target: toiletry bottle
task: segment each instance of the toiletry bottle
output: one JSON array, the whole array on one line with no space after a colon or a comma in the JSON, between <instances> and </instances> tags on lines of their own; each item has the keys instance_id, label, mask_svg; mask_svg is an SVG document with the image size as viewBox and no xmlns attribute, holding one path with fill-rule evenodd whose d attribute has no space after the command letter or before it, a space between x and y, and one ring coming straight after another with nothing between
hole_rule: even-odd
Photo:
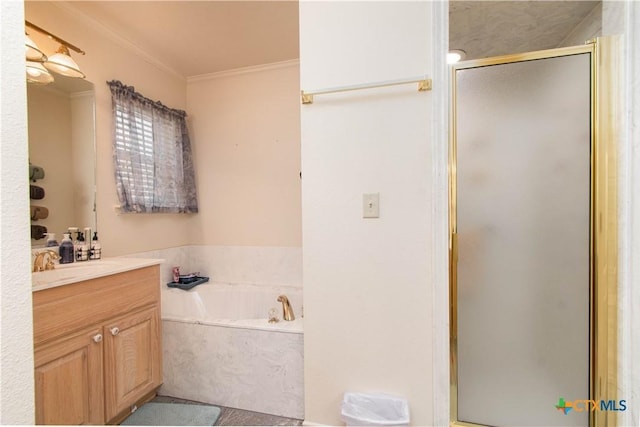
<instances>
[{"instance_id":1,"label":"toiletry bottle","mask_svg":"<svg viewBox=\"0 0 640 427\"><path fill-rule=\"evenodd\" d=\"M68 231L67 232L70 236L74 245L74 249L77 242L77 233L79 229L78 227L68 227Z\"/></svg>"},{"instance_id":2,"label":"toiletry bottle","mask_svg":"<svg viewBox=\"0 0 640 427\"><path fill-rule=\"evenodd\" d=\"M59 250L60 260L60 264L70 263L74 262L74 247L70 237L68 233L64 233L64 237L61 242Z\"/></svg>"},{"instance_id":3,"label":"toiletry bottle","mask_svg":"<svg viewBox=\"0 0 640 427\"><path fill-rule=\"evenodd\" d=\"M83 236L84 241L83 242L82 253L81 257L82 261L86 261L90 259L90 254L91 250L90 245L90 238L91 236L84 233Z\"/></svg>"},{"instance_id":4,"label":"toiletry bottle","mask_svg":"<svg viewBox=\"0 0 640 427\"><path fill-rule=\"evenodd\" d=\"M77 232L78 228L76 227L69 227L67 232L72 240L72 243L74 247L74 261L75 259L75 253L78 242L77 238L78 236Z\"/></svg>"},{"instance_id":5,"label":"toiletry bottle","mask_svg":"<svg viewBox=\"0 0 640 427\"><path fill-rule=\"evenodd\" d=\"M87 260L92 259L91 254L91 245L92 229L89 227L85 227L84 230L84 234L85 242L87 253Z\"/></svg>"},{"instance_id":6,"label":"toiletry bottle","mask_svg":"<svg viewBox=\"0 0 640 427\"><path fill-rule=\"evenodd\" d=\"M83 261L87 260L87 253L85 249L85 240L82 232L78 231L77 233L77 237L76 241L74 245L75 255L75 260L78 261Z\"/></svg>"},{"instance_id":7,"label":"toiletry bottle","mask_svg":"<svg viewBox=\"0 0 640 427\"><path fill-rule=\"evenodd\" d=\"M51 247L58 246L58 243L55 237L55 233L44 233L48 236L47 237L46 247Z\"/></svg>"},{"instance_id":8,"label":"toiletry bottle","mask_svg":"<svg viewBox=\"0 0 640 427\"><path fill-rule=\"evenodd\" d=\"M92 241L90 255L90 259L94 260L98 260L101 259L101 246L98 239L97 230L94 234Z\"/></svg>"}]
</instances>

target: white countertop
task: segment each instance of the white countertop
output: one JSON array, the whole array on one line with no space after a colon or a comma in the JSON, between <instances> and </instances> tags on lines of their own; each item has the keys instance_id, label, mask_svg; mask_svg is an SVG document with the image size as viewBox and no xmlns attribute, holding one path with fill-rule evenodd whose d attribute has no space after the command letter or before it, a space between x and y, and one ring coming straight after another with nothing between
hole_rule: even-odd
<instances>
[{"instance_id":1,"label":"white countertop","mask_svg":"<svg viewBox=\"0 0 640 427\"><path fill-rule=\"evenodd\" d=\"M32 278L33 292L60 286L128 271L159 264L165 260L159 259L133 258L126 258L114 257L91 261L77 262L66 264L57 264L54 270L32 273Z\"/></svg>"}]
</instances>

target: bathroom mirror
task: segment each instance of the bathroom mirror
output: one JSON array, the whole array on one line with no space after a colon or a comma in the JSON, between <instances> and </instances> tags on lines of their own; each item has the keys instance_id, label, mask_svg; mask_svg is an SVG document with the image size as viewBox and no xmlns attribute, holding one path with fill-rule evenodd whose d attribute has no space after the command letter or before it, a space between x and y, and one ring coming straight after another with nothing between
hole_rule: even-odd
<instances>
[{"instance_id":1,"label":"bathroom mirror","mask_svg":"<svg viewBox=\"0 0 640 427\"><path fill-rule=\"evenodd\" d=\"M47 85L27 84L28 106L29 161L31 166L36 166L44 169L44 177L35 181L30 180L31 225L45 226L49 233L55 233L58 243L63 238L62 234L70 227L90 227L95 231L97 224L95 205L96 188L95 183L95 100L93 84L83 79L65 77L56 74L54 82ZM37 247L46 245L46 237L35 240L32 233L32 246ZM34 215L34 210L37 206L39 213Z\"/></svg>"}]
</instances>

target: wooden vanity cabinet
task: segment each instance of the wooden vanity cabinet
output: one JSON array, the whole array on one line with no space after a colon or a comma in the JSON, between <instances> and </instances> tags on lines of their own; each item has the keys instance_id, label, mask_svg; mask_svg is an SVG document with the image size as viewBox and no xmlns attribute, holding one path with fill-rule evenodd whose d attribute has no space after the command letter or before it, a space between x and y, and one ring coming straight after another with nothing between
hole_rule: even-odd
<instances>
[{"instance_id":1,"label":"wooden vanity cabinet","mask_svg":"<svg viewBox=\"0 0 640 427\"><path fill-rule=\"evenodd\" d=\"M107 411L106 415L107 419L113 419L126 410L140 398L154 391L162 381L159 336L157 332L159 328L158 310L153 307L140 312L111 321L104 327L105 343L105 404Z\"/></svg>"},{"instance_id":2,"label":"wooden vanity cabinet","mask_svg":"<svg viewBox=\"0 0 640 427\"><path fill-rule=\"evenodd\" d=\"M152 396L162 382L159 270L158 265L35 292L33 296L34 320L36 424L103 424L121 421L130 411L132 405L140 404Z\"/></svg>"},{"instance_id":3,"label":"wooden vanity cabinet","mask_svg":"<svg viewBox=\"0 0 640 427\"><path fill-rule=\"evenodd\" d=\"M36 424L74 425L83 424L103 424L105 419L102 400L103 380L103 354L101 340L101 328L94 328L55 341L48 345L35 350L35 388Z\"/></svg>"}]
</instances>

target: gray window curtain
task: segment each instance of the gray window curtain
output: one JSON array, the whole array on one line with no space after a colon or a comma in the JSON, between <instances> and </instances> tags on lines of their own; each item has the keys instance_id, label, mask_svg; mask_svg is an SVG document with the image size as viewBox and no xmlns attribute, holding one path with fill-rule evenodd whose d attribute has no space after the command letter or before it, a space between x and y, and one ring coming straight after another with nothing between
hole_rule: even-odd
<instances>
[{"instance_id":1,"label":"gray window curtain","mask_svg":"<svg viewBox=\"0 0 640 427\"><path fill-rule=\"evenodd\" d=\"M118 81L109 81L108 84L111 89L114 125L113 153L114 157L117 192L122 212L147 213L151 212L172 213L193 213L198 212L196 188L191 146L186 123L186 115L185 111L168 108L158 101L153 101L136 92L132 86L127 86Z\"/></svg>"}]
</instances>

